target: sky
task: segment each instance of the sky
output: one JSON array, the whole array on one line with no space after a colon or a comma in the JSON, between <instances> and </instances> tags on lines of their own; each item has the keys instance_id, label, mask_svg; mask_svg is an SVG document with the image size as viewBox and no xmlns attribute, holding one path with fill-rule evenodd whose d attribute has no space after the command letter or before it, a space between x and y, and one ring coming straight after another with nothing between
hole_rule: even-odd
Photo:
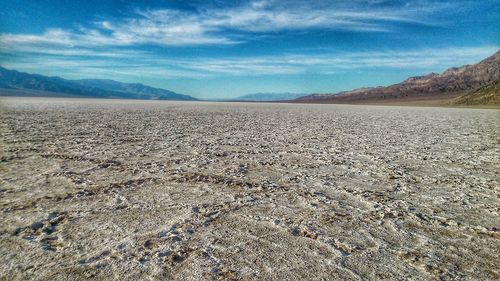
<instances>
[{"instance_id":1,"label":"sky","mask_svg":"<svg viewBox=\"0 0 500 281\"><path fill-rule=\"evenodd\" d=\"M411 76L423 75L430 72L441 72L450 67L476 63L500 50L500 0L379 0L239 1L217 1L147 0L137 1L111 0L87 1L67 0L0 0L0 65L10 69L72 79L98 78L145 84L166 89L204 99L231 98L250 93L267 92L330 93L362 87L387 85L399 82Z\"/></svg>"}]
</instances>

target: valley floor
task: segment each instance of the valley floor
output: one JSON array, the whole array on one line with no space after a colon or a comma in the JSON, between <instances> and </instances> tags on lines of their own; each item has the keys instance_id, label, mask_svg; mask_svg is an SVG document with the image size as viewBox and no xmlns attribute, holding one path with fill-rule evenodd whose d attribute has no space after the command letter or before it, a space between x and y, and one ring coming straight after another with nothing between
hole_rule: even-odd
<instances>
[{"instance_id":1,"label":"valley floor","mask_svg":"<svg viewBox=\"0 0 500 281\"><path fill-rule=\"evenodd\" d=\"M0 98L0 209L2 220L0 228L0 280L83 280L88 278L130 280L210 280L225 279L248 280L403 280L495 280L500 278L499 158L499 111L478 109L289 104L173 102L149 101L16 98Z\"/></svg>"}]
</instances>

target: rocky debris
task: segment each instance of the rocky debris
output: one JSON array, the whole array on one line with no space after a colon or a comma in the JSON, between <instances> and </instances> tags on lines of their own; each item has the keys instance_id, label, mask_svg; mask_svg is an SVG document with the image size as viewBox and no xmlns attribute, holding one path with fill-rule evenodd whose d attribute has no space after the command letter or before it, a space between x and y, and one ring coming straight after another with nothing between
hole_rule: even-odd
<instances>
[{"instance_id":1,"label":"rocky debris","mask_svg":"<svg viewBox=\"0 0 500 281\"><path fill-rule=\"evenodd\" d=\"M60 231L60 227L68 222L68 217L67 213L52 212L44 219L34 222L30 225L26 227L17 228L12 235L17 236L30 241L34 241L40 243L41 247L46 250L55 251L63 247L61 240L61 237L57 235Z\"/></svg>"}]
</instances>

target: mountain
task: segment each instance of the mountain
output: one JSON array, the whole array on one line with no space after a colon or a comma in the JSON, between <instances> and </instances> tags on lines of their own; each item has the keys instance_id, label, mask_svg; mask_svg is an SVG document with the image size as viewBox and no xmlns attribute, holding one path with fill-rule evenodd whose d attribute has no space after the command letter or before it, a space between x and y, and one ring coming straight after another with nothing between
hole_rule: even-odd
<instances>
[{"instance_id":1,"label":"mountain","mask_svg":"<svg viewBox=\"0 0 500 281\"><path fill-rule=\"evenodd\" d=\"M498 80L493 83L481 88L466 95L461 96L453 100L452 104L457 105L500 105L500 81Z\"/></svg>"},{"instance_id":2,"label":"mountain","mask_svg":"<svg viewBox=\"0 0 500 281\"><path fill-rule=\"evenodd\" d=\"M77 85L68 80L57 77L51 77L35 74L30 74L7 69L0 67L0 88L8 89L12 92L16 92L13 90L27 90L31 92L36 91L41 95L46 91L48 96L50 93L65 94L73 96L98 97L104 97L112 94L106 91L98 89L91 89Z\"/></svg>"},{"instance_id":3,"label":"mountain","mask_svg":"<svg viewBox=\"0 0 500 281\"><path fill-rule=\"evenodd\" d=\"M458 96L465 95L484 87L496 83L500 78L500 51L492 56L474 65L467 65L460 67L454 67L447 70L440 74L432 73L423 76L411 77L400 83L386 87L364 88L333 94L314 94L296 99L295 102L314 103L368 103L387 102L438 99L443 99L450 100Z\"/></svg>"},{"instance_id":4,"label":"mountain","mask_svg":"<svg viewBox=\"0 0 500 281\"><path fill-rule=\"evenodd\" d=\"M41 96L56 96L79 97L106 98L148 99L173 100L197 100L190 96L179 94L163 89L155 88L140 84L123 83L111 80L90 80L69 80L58 77L50 77L37 74L32 74L10 70L0 67L0 95Z\"/></svg>"},{"instance_id":5,"label":"mountain","mask_svg":"<svg viewBox=\"0 0 500 281\"><path fill-rule=\"evenodd\" d=\"M235 98L235 100L246 101L278 101L291 100L299 98L307 95L308 94L298 93L252 93Z\"/></svg>"},{"instance_id":6,"label":"mountain","mask_svg":"<svg viewBox=\"0 0 500 281\"><path fill-rule=\"evenodd\" d=\"M135 98L142 99L164 99L187 100L196 100L195 98L185 95L180 94L164 89L159 88L155 88L145 85L137 83L123 83L112 80L100 79L84 79L82 80L73 80L73 82L85 87L91 87L101 89L108 91L119 92L133 94Z\"/></svg>"}]
</instances>

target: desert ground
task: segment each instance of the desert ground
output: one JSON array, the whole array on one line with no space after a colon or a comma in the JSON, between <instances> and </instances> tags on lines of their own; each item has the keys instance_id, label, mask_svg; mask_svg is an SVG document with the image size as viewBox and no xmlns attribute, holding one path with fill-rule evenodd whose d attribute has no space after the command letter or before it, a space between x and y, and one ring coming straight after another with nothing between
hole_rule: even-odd
<instances>
[{"instance_id":1,"label":"desert ground","mask_svg":"<svg viewBox=\"0 0 500 281\"><path fill-rule=\"evenodd\" d=\"M3 280L182 280L498 280L500 276L500 232L499 153L500 111L492 109L283 104L186 102L36 98L0 98L0 105L0 275Z\"/></svg>"}]
</instances>

